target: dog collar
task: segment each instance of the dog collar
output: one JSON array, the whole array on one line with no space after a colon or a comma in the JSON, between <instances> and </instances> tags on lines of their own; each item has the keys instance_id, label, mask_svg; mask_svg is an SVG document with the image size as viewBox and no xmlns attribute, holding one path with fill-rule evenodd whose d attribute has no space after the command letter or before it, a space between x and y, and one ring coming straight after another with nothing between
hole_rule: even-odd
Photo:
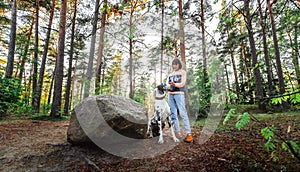
<instances>
[{"instance_id":1,"label":"dog collar","mask_svg":"<svg viewBox=\"0 0 300 172\"><path fill-rule=\"evenodd\" d=\"M162 96L164 97L155 97L156 100L162 100L166 97Z\"/></svg>"}]
</instances>

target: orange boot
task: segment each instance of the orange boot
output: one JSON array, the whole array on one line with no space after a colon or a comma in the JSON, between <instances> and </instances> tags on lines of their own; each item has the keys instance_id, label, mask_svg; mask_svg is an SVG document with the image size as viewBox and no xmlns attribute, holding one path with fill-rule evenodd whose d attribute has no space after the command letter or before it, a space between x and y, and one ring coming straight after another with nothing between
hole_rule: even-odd
<instances>
[{"instance_id":1,"label":"orange boot","mask_svg":"<svg viewBox=\"0 0 300 172\"><path fill-rule=\"evenodd\" d=\"M193 140L192 134L190 133L188 134L187 134L184 140L184 142L191 143Z\"/></svg>"}]
</instances>

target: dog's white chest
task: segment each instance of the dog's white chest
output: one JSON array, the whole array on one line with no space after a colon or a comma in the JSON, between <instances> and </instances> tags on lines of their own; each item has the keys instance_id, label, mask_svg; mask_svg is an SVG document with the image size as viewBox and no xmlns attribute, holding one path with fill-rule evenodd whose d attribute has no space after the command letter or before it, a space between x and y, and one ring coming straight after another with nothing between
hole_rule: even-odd
<instances>
[{"instance_id":1,"label":"dog's white chest","mask_svg":"<svg viewBox=\"0 0 300 172\"><path fill-rule=\"evenodd\" d=\"M155 110L159 111L159 112L161 116L161 117L165 119L170 113L170 108L166 101L167 100L155 100Z\"/></svg>"}]
</instances>

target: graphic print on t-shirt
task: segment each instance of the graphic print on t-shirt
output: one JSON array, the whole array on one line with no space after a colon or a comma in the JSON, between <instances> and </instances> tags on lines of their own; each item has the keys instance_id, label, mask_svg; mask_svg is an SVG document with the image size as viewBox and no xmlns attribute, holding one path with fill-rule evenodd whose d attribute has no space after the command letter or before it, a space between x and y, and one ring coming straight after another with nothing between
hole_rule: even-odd
<instances>
[{"instance_id":1,"label":"graphic print on t-shirt","mask_svg":"<svg viewBox=\"0 0 300 172\"><path fill-rule=\"evenodd\" d=\"M173 81L175 83L181 83L181 81L182 75L180 74L176 74L169 77L169 83ZM174 86L171 86L170 90L171 92L176 91L181 91L183 90Z\"/></svg>"}]
</instances>

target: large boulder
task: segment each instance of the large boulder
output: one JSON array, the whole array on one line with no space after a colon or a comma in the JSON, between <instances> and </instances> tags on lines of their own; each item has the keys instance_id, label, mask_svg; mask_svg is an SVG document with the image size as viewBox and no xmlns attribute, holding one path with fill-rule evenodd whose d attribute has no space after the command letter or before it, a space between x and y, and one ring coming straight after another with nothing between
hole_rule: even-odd
<instances>
[{"instance_id":1,"label":"large boulder","mask_svg":"<svg viewBox=\"0 0 300 172\"><path fill-rule=\"evenodd\" d=\"M125 137L137 139L142 139L145 135L147 127L147 112L146 108L142 105L130 99L121 96L113 95L99 95L86 98L75 107L72 112L69 127L67 131L67 140L74 144L82 144L94 142L99 142L104 139L113 139L108 137L114 135L112 136L119 138L119 134Z\"/></svg>"}]
</instances>

